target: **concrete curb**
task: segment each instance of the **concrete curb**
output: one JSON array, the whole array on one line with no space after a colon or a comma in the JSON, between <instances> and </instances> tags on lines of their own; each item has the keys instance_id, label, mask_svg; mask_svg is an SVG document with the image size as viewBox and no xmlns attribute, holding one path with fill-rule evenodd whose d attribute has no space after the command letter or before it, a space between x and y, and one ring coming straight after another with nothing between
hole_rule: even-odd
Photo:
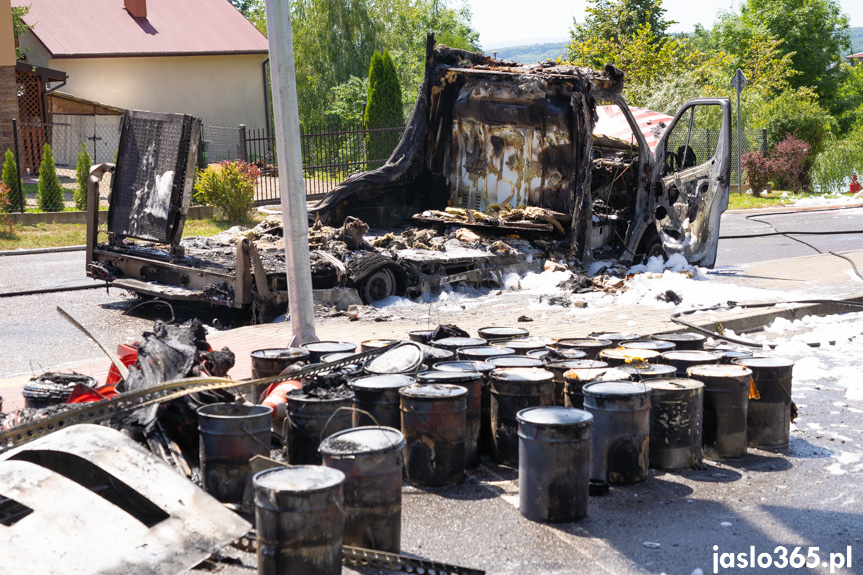
<instances>
[{"instance_id":1,"label":"concrete curb","mask_svg":"<svg viewBox=\"0 0 863 575\"><path fill-rule=\"evenodd\" d=\"M9 213L6 215L8 220L15 224L28 225L34 225L40 223L81 224L86 223L86 211L64 211L62 212L41 212ZM187 219L206 219L214 216L214 208L211 206L191 206L188 208ZM107 222L108 210L99 210L99 223L103 224Z\"/></svg>"},{"instance_id":2,"label":"concrete curb","mask_svg":"<svg viewBox=\"0 0 863 575\"><path fill-rule=\"evenodd\" d=\"M32 249L10 250L4 250L0 251L0 257L6 256L29 255L33 255L51 253L71 252L76 251L82 251L86 249L86 245L79 245L77 246L71 246L53 247Z\"/></svg>"},{"instance_id":3,"label":"concrete curb","mask_svg":"<svg viewBox=\"0 0 863 575\"><path fill-rule=\"evenodd\" d=\"M830 211L843 209L858 208L863 207L863 202L856 202L848 204L825 205L819 206L777 206L769 208L733 209L726 210L724 213L729 214L748 214L779 213L813 212L820 211Z\"/></svg>"}]
</instances>

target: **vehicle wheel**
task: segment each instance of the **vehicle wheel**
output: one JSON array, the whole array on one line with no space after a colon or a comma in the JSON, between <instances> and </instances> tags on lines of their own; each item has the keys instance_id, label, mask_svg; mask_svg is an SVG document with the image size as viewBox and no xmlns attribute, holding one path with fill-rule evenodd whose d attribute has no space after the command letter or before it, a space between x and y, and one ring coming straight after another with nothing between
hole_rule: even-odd
<instances>
[{"instance_id":1,"label":"vehicle wheel","mask_svg":"<svg viewBox=\"0 0 863 575\"><path fill-rule=\"evenodd\" d=\"M363 282L359 289L361 298L364 302L373 303L382 300L396 294L396 280L390 269L379 269Z\"/></svg>"},{"instance_id":2,"label":"vehicle wheel","mask_svg":"<svg viewBox=\"0 0 863 575\"><path fill-rule=\"evenodd\" d=\"M348 268L350 284L358 290L360 296L364 303L370 304L394 295L403 296L406 292L406 271L392 259L376 254L370 253L354 259L348 263Z\"/></svg>"}]
</instances>

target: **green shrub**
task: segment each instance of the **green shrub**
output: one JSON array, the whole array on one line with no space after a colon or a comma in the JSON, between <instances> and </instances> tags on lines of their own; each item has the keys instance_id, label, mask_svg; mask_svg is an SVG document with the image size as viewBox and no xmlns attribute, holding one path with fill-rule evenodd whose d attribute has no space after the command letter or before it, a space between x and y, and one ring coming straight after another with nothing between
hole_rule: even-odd
<instances>
[{"instance_id":1,"label":"green shrub","mask_svg":"<svg viewBox=\"0 0 863 575\"><path fill-rule=\"evenodd\" d=\"M259 167L240 160L234 161L224 161L219 164L210 165L205 169L199 171L194 185L195 191L195 199L203 204L210 205L218 209L226 219L235 222L246 222L249 218L249 213L253 205L257 179L260 174Z\"/></svg>"},{"instance_id":2,"label":"green shrub","mask_svg":"<svg viewBox=\"0 0 863 575\"><path fill-rule=\"evenodd\" d=\"M0 211L8 211L19 210L23 207L19 205L20 195L18 173L13 153L8 149L5 154L5 159L2 170L2 182L5 192L3 195L7 200L4 204L6 208Z\"/></svg>"},{"instance_id":3,"label":"green shrub","mask_svg":"<svg viewBox=\"0 0 863 575\"><path fill-rule=\"evenodd\" d=\"M62 211L64 207L63 198L63 189L61 185L57 174L52 151L50 145L45 144L43 150L43 158L40 166L37 193L37 201L40 210L44 212L55 212Z\"/></svg>"},{"instance_id":4,"label":"green shrub","mask_svg":"<svg viewBox=\"0 0 863 575\"><path fill-rule=\"evenodd\" d=\"M0 183L0 233L8 233L12 231L12 224L8 219L6 214L10 209L10 202L7 190L4 184Z\"/></svg>"},{"instance_id":5,"label":"green shrub","mask_svg":"<svg viewBox=\"0 0 863 575\"><path fill-rule=\"evenodd\" d=\"M74 196L76 210L87 210L87 191L89 176L89 172L92 165L92 160L87 150L86 143L81 144L82 149L81 153L77 155L76 178L77 185Z\"/></svg>"},{"instance_id":6,"label":"green shrub","mask_svg":"<svg viewBox=\"0 0 863 575\"><path fill-rule=\"evenodd\" d=\"M761 114L761 118L767 131L768 141L768 146L771 150L790 134L809 144L813 160L820 151L821 145L832 129L833 117L818 104L818 98L810 88L800 88L796 90L786 90L767 104Z\"/></svg>"},{"instance_id":7,"label":"green shrub","mask_svg":"<svg viewBox=\"0 0 863 575\"><path fill-rule=\"evenodd\" d=\"M859 127L844 139L831 139L824 143L822 150L815 160L811 172L813 186L821 193L847 192L850 179L853 174L863 173L863 127Z\"/></svg>"}]
</instances>

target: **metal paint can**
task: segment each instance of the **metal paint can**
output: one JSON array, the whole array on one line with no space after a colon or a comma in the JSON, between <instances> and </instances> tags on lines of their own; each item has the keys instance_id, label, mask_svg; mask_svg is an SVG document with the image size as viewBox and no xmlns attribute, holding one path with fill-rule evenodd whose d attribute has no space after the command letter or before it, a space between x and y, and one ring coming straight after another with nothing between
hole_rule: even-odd
<instances>
[{"instance_id":1,"label":"metal paint can","mask_svg":"<svg viewBox=\"0 0 863 575\"><path fill-rule=\"evenodd\" d=\"M456 351L428 346L422 346L423 354L423 364L430 369L438 363L443 362L454 361L456 358Z\"/></svg>"},{"instance_id":2,"label":"metal paint can","mask_svg":"<svg viewBox=\"0 0 863 575\"><path fill-rule=\"evenodd\" d=\"M576 360L579 364L563 373L564 383L564 406L581 409L583 408L583 395L582 390L583 386L590 382L599 380L610 368L606 362L595 360Z\"/></svg>"},{"instance_id":3,"label":"metal paint can","mask_svg":"<svg viewBox=\"0 0 863 575\"><path fill-rule=\"evenodd\" d=\"M352 418L353 427L374 426L384 426L399 429L401 425L400 414L400 398L398 390L415 382L415 378L404 374L385 374L364 377L351 380L349 385L354 393L353 406L357 411L353 411ZM363 413L362 411L368 412L374 419Z\"/></svg>"},{"instance_id":4,"label":"metal paint can","mask_svg":"<svg viewBox=\"0 0 863 575\"><path fill-rule=\"evenodd\" d=\"M644 385L649 389L650 405L650 467L661 469L690 469L702 463L703 383L697 380L680 378L654 378L644 381Z\"/></svg>"},{"instance_id":5,"label":"metal paint can","mask_svg":"<svg viewBox=\"0 0 863 575\"><path fill-rule=\"evenodd\" d=\"M417 383L422 384L449 384L464 387L468 392L466 399L465 467L471 467L479 464L480 460L479 444L481 427L482 393L482 376L479 372L455 371L444 371L436 370L421 373L417 375Z\"/></svg>"},{"instance_id":6,"label":"metal paint can","mask_svg":"<svg viewBox=\"0 0 863 575\"><path fill-rule=\"evenodd\" d=\"M610 340L615 348L616 347L620 346L623 342L644 339L641 335L630 333L606 332L596 332L588 334L588 337L597 339Z\"/></svg>"},{"instance_id":7,"label":"metal paint can","mask_svg":"<svg viewBox=\"0 0 863 575\"><path fill-rule=\"evenodd\" d=\"M523 338L529 336L529 332L527 329L515 327L485 327L477 330L478 336L488 341L507 341L512 339Z\"/></svg>"},{"instance_id":8,"label":"metal paint can","mask_svg":"<svg viewBox=\"0 0 863 575\"><path fill-rule=\"evenodd\" d=\"M539 368L544 367L545 364L542 360L521 355L513 355L509 356L499 356L491 357L485 360L486 362L491 364L496 368Z\"/></svg>"},{"instance_id":9,"label":"metal paint can","mask_svg":"<svg viewBox=\"0 0 863 575\"><path fill-rule=\"evenodd\" d=\"M491 357L510 355L515 355L515 350L507 347L489 346L481 346L477 347L459 348L456 353L459 360L474 361L484 361Z\"/></svg>"},{"instance_id":10,"label":"metal paint can","mask_svg":"<svg viewBox=\"0 0 863 575\"><path fill-rule=\"evenodd\" d=\"M285 573L301 573L305 575L340 575L342 571L342 536L344 525L344 501L343 486L346 475L337 469L320 466L302 466L272 468L256 474L253 480L256 515L258 575L281 575Z\"/></svg>"},{"instance_id":11,"label":"metal paint can","mask_svg":"<svg viewBox=\"0 0 863 575\"><path fill-rule=\"evenodd\" d=\"M585 359L596 359L597 355L604 349L611 347L613 345L612 340L592 338L570 338L566 339L561 339L556 342L557 349L577 349L585 352Z\"/></svg>"},{"instance_id":12,"label":"metal paint can","mask_svg":"<svg viewBox=\"0 0 863 575\"><path fill-rule=\"evenodd\" d=\"M391 349L372 359L364 367L365 372L373 375L390 374L416 374L422 367L424 356L423 350L418 344L412 343L405 343L395 348Z\"/></svg>"},{"instance_id":13,"label":"metal paint can","mask_svg":"<svg viewBox=\"0 0 863 575\"><path fill-rule=\"evenodd\" d=\"M561 361L553 361L545 363L545 369L552 372L554 376L555 391L554 398L554 405L561 406L565 406L565 398L564 389L565 385L564 374L568 371L574 369L580 369L585 367L585 360L565 360ZM603 363L589 360L588 361L592 363Z\"/></svg>"},{"instance_id":14,"label":"metal paint can","mask_svg":"<svg viewBox=\"0 0 863 575\"><path fill-rule=\"evenodd\" d=\"M691 332L680 332L676 333L663 333L651 335L651 339L671 342L675 344L677 350L702 350L706 341L706 336L699 333Z\"/></svg>"},{"instance_id":15,"label":"metal paint can","mask_svg":"<svg viewBox=\"0 0 863 575\"><path fill-rule=\"evenodd\" d=\"M653 364L632 364L620 367L619 369L629 374L634 381L639 381L654 378L675 378L677 370L676 367L664 364L655 363Z\"/></svg>"},{"instance_id":16,"label":"metal paint can","mask_svg":"<svg viewBox=\"0 0 863 575\"><path fill-rule=\"evenodd\" d=\"M660 356L660 352L647 349L629 349L620 347L608 348L601 351L598 356L599 359L608 363L612 367L625 365L657 362Z\"/></svg>"},{"instance_id":17,"label":"metal paint can","mask_svg":"<svg viewBox=\"0 0 863 575\"><path fill-rule=\"evenodd\" d=\"M372 339L360 342L360 348L361 352L368 351L372 349L378 349L389 346L394 344L399 343L399 340L389 339Z\"/></svg>"},{"instance_id":18,"label":"metal paint can","mask_svg":"<svg viewBox=\"0 0 863 575\"><path fill-rule=\"evenodd\" d=\"M732 458L745 456L747 452L747 421L751 370L741 365L700 365L687 368L688 377L704 382L703 432L702 441L704 456L710 458Z\"/></svg>"},{"instance_id":19,"label":"metal paint can","mask_svg":"<svg viewBox=\"0 0 863 575\"><path fill-rule=\"evenodd\" d=\"M777 358L741 358L734 362L752 370L752 380L760 398L750 397L747 418L747 441L749 447L774 448L783 448L788 446L790 435L792 380L793 362Z\"/></svg>"},{"instance_id":20,"label":"metal paint can","mask_svg":"<svg viewBox=\"0 0 863 575\"><path fill-rule=\"evenodd\" d=\"M677 377L687 377L687 369L690 367L711 364L718 364L721 359L721 355L712 351L700 350L690 350L676 351L665 352L662 354L661 363L671 365L678 369L676 373Z\"/></svg>"},{"instance_id":21,"label":"metal paint can","mask_svg":"<svg viewBox=\"0 0 863 575\"><path fill-rule=\"evenodd\" d=\"M400 432L389 427L369 426L351 429L333 434L322 442L320 448L324 466L342 471L346 477L344 484L344 511L345 521L342 544L394 553L400 552L401 512L401 498L404 438Z\"/></svg>"},{"instance_id":22,"label":"metal paint can","mask_svg":"<svg viewBox=\"0 0 863 575\"><path fill-rule=\"evenodd\" d=\"M410 341L423 344L429 344L432 340L434 330L417 330L413 331L409 331L408 334Z\"/></svg>"},{"instance_id":23,"label":"metal paint can","mask_svg":"<svg viewBox=\"0 0 863 575\"><path fill-rule=\"evenodd\" d=\"M531 520L545 522L568 522L580 519L587 516L592 415L582 410L562 407L536 407L522 410L517 414L519 443L519 509L522 515Z\"/></svg>"},{"instance_id":24,"label":"metal paint can","mask_svg":"<svg viewBox=\"0 0 863 575\"><path fill-rule=\"evenodd\" d=\"M289 426L287 434L287 461L293 465L308 464L321 465L321 457L318 449L322 440L332 434L352 427L352 407L355 393L351 392L345 396L322 399L308 395L299 388L286 394L286 421Z\"/></svg>"},{"instance_id":25,"label":"metal paint can","mask_svg":"<svg viewBox=\"0 0 863 575\"><path fill-rule=\"evenodd\" d=\"M741 349L725 348L716 348L708 350L721 355L720 363L725 364L735 363L739 359L751 358L755 355L749 351Z\"/></svg>"},{"instance_id":26,"label":"metal paint can","mask_svg":"<svg viewBox=\"0 0 863 575\"><path fill-rule=\"evenodd\" d=\"M554 397L554 374L544 369L534 368L496 368L490 373L491 395L492 456L495 462L513 465L518 464L518 422L516 418L519 411L531 407L548 407L553 405Z\"/></svg>"},{"instance_id":27,"label":"metal paint can","mask_svg":"<svg viewBox=\"0 0 863 575\"><path fill-rule=\"evenodd\" d=\"M357 347L355 344L347 342L325 341L318 341L314 342L301 343L300 347L307 350L310 354L308 359L309 363L318 363L324 355L343 352L355 352Z\"/></svg>"},{"instance_id":28,"label":"metal paint can","mask_svg":"<svg viewBox=\"0 0 863 575\"><path fill-rule=\"evenodd\" d=\"M446 384L415 384L400 389L401 403L401 428L406 441L405 454L405 476L408 481L417 485L439 486L452 485L461 482L464 476L466 450L465 446L466 436L467 389L461 386Z\"/></svg>"},{"instance_id":29,"label":"metal paint can","mask_svg":"<svg viewBox=\"0 0 863 575\"><path fill-rule=\"evenodd\" d=\"M602 381L588 384L583 388L585 409L594 416L591 441L592 449L590 480L602 481L612 485L621 485L638 483L648 479L649 455L650 407L648 390L643 384L624 381Z\"/></svg>"},{"instance_id":30,"label":"metal paint can","mask_svg":"<svg viewBox=\"0 0 863 575\"><path fill-rule=\"evenodd\" d=\"M249 473L249 459L256 455L269 455L271 436L271 427L272 407L257 405L252 406L234 403L218 403L201 406L197 411L199 435L199 454L203 487L209 493L222 502L241 503Z\"/></svg>"},{"instance_id":31,"label":"metal paint can","mask_svg":"<svg viewBox=\"0 0 863 575\"><path fill-rule=\"evenodd\" d=\"M625 349L650 350L660 352L671 351L675 349L677 346L673 343L668 341L654 340L646 339L648 340L636 340L624 342L620 346Z\"/></svg>"},{"instance_id":32,"label":"metal paint can","mask_svg":"<svg viewBox=\"0 0 863 575\"><path fill-rule=\"evenodd\" d=\"M482 390L479 446L480 453L488 453L491 449L490 399L490 392L489 373L494 369L493 365L486 362L474 361L456 361L454 362L445 362L434 365L434 369L440 371L455 371L475 373L479 373L482 378Z\"/></svg>"},{"instance_id":33,"label":"metal paint can","mask_svg":"<svg viewBox=\"0 0 863 575\"><path fill-rule=\"evenodd\" d=\"M530 351L525 355L528 357L539 359L547 363L550 361L560 361L586 359L587 353L581 350L574 349L552 348L544 348Z\"/></svg>"},{"instance_id":34,"label":"metal paint can","mask_svg":"<svg viewBox=\"0 0 863 575\"><path fill-rule=\"evenodd\" d=\"M449 337L432 341L430 346L447 350L454 352L461 348L486 346L487 344L486 340L480 338L460 337Z\"/></svg>"},{"instance_id":35,"label":"metal paint can","mask_svg":"<svg viewBox=\"0 0 863 575\"><path fill-rule=\"evenodd\" d=\"M533 351L540 350L553 343L553 340L545 338L523 338L521 339L513 339L505 342L491 345L513 349L517 355L527 355L528 352Z\"/></svg>"}]
</instances>

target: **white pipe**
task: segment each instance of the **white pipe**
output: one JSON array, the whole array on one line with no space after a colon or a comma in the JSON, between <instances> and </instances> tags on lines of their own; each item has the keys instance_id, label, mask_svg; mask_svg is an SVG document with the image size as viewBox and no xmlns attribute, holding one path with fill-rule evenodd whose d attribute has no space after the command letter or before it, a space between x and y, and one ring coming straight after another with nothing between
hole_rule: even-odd
<instances>
[{"instance_id":1,"label":"white pipe","mask_svg":"<svg viewBox=\"0 0 863 575\"><path fill-rule=\"evenodd\" d=\"M290 8L289 0L266 0L266 13L273 94L273 103L278 163L290 317L293 337L290 345L297 345L311 341L317 341L314 328L314 312L308 240L308 226L305 185L302 170L301 147Z\"/></svg>"}]
</instances>

